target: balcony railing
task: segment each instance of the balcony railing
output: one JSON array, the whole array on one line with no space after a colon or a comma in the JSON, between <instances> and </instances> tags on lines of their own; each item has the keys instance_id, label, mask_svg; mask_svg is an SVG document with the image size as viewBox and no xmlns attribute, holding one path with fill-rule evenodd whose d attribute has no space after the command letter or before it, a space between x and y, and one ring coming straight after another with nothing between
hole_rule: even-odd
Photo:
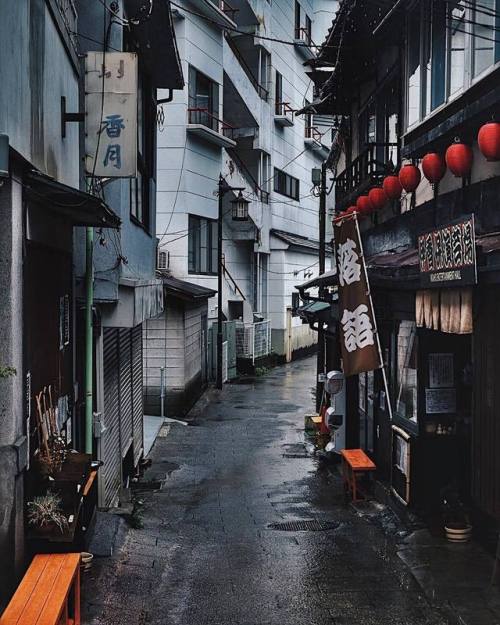
<instances>
[{"instance_id":1,"label":"balcony railing","mask_svg":"<svg viewBox=\"0 0 500 625\"><path fill-rule=\"evenodd\" d=\"M289 117L293 122L294 114L294 110L288 102L276 102L275 107L275 115L280 116L284 116Z\"/></svg>"},{"instance_id":2,"label":"balcony railing","mask_svg":"<svg viewBox=\"0 0 500 625\"><path fill-rule=\"evenodd\" d=\"M303 42L309 46L311 46L312 42L311 33L309 29L304 27L300 27L295 29L295 39Z\"/></svg>"},{"instance_id":3,"label":"balcony railing","mask_svg":"<svg viewBox=\"0 0 500 625\"><path fill-rule=\"evenodd\" d=\"M321 143L322 138L322 134L316 126L306 126L305 131L305 138L308 139L313 139L319 143Z\"/></svg>"},{"instance_id":4,"label":"balcony railing","mask_svg":"<svg viewBox=\"0 0 500 625\"><path fill-rule=\"evenodd\" d=\"M338 203L347 203L353 199L355 195L361 193L380 181L385 174L389 171L389 155L395 150L397 154L398 147L398 143L372 143L355 159L354 159L348 167L336 177L336 198Z\"/></svg>"},{"instance_id":5,"label":"balcony railing","mask_svg":"<svg viewBox=\"0 0 500 625\"><path fill-rule=\"evenodd\" d=\"M222 135L227 138L234 140L234 135L236 128L213 115L208 108L188 108L188 124L197 124L202 125Z\"/></svg>"}]
</instances>

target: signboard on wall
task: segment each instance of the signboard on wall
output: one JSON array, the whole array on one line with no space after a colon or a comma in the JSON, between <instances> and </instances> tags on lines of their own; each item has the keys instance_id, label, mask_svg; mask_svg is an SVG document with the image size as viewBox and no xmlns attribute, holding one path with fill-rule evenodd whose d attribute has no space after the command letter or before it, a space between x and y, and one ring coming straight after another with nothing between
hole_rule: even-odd
<instances>
[{"instance_id":1,"label":"signboard on wall","mask_svg":"<svg viewBox=\"0 0 500 625\"><path fill-rule=\"evenodd\" d=\"M420 235L418 241L419 261L422 286L426 288L438 288L446 286L463 286L477 284L474 216L470 215L441 228Z\"/></svg>"},{"instance_id":2,"label":"signboard on wall","mask_svg":"<svg viewBox=\"0 0 500 625\"><path fill-rule=\"evenodd\" d=\"M138 80L137 57L136 53L116 52L103 54L102 52L87 52L85 67L85 108L86 158L85 165L87 174L108 178L135 177L137 173L137 88Z\"/></svg>"},{"instance_id":3,"label":"signboard on wall","mask_svg":"<svg viewBox=\"0 0 500 625\"><path fill-rule=\"evenodd\" d=\"M355 213L352 218L344 219L335 224L335 255L339 280L339 313L343 371L346 376L354 375L359 373L378 369L382 366L375 319L370 294L360 235Z\"/></svg>"}]
</instances>

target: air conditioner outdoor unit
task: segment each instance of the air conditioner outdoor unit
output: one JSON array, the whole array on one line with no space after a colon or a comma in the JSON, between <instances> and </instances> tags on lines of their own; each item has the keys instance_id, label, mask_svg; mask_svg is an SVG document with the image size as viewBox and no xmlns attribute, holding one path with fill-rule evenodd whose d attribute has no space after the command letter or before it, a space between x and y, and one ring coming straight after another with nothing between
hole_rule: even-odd
<instances>
[{"instance_id":1,"label":"air conditioner outdoor unit","mask_svg":"<svg viewBox=\"0 0 500 625\"><path fill-rule=\"evenodd\" d=\"M170 255L168 251L163 250L159 250L158 252L157 259L157 269L160 270L165 270L169 269L169 259Z\"/></svg>"}]
</instances>

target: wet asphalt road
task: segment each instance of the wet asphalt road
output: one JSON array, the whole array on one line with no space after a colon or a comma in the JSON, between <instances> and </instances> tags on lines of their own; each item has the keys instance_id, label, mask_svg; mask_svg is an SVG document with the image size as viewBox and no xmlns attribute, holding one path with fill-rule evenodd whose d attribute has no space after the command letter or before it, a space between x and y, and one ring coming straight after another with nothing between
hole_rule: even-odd
<instances>
[{"instance_id":1,"label":"wet asphalt road","mask_svg":"<svg viewBox=\"0 0 500 625\"><path fill-rule=\"evenodd\" d=\"M85 624L170 625L443 625L447 622L426 603L408 570L396 555L394 538L343 503L340 479L332 469L304 453L303 434L304 413L311 412L315 359L309 359L276 369L248 384L227 385L221 396L196 417L194 428L172 424L167 437L158 439L152 452L153 465L144 479L167 478L161 490L141 493L144 503L144 529L127 531L121 546L112 558L99 560L83 585ZM281 531L268 528L271 523L312 519L336 522L336 528L326 531Z\"/></svg>"}]
</instances>

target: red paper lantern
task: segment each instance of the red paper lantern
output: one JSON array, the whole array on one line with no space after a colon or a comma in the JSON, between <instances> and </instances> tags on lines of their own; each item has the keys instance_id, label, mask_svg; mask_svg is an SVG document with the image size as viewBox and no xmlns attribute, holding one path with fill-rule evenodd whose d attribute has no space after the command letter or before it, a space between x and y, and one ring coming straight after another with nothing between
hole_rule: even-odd
<instances>
[{"instance_id":1,"label":"red paper lantern","mask_svg":"<svg viewBox=\"0 0 500 625\"><path fill-rule=\"evenodd\" d=\"M408 192L414 192L418 186L420 182L421 178L421 174L419 169L415 165L409 164L402 167L399 173L399 180L403 189Z\"/></svg>"},{"instance_id":2,"label":"red paper lantern","mask_svg":"<svg viewBox=\"0 0 500 625\"><path fill-rule=\"evenodd\" d=\"M374 210L379 210L383 208L388 201L388 197L383 188L379 187L375 187L370 190L368 194L369 199L372 205Z\"/></svg>"},{"instance_id":3,"label":"red paper lantern","mask_svg":"<svg viewBox=\"0 0 500 625\"><path fill-rule=\"evenodd\" d=\"M427 153L422 160L422 169L425 177L433 184L439 183L446 171L446 165L441 155L437 153Z\"/></svg>"},{"instance_id":4,"label":"red paper lantern","mask_svg":"<svg viewBox=\"0 0 500 625\"><path fill-rule=\"evenodd\" d=\"M399 199L401 195L402 191L402 186L397 175L390 175L385 178L383 182L383 189L389 199L394 200Z\"/></svg>"},{"instance_id":5,"label":"red paper lantern","mask_svg":"<svg viewBox=\"0 0 500 625\"><path fill-rule=\"evenodd\" d=\"M355 210L357 210L363 215L369 214L373 210L373 206L371 201L368 195L363 195L358 197L356 204Z\"/></svg>"},{"instance_id":6,"label":"red paper lantern","mask_svg":"<svg viewBox=\"0 0 500 625\"><path fill-rule=\"evenodd\" d=\"M478 145L481 152L486 158L489 161L496 161L500 160L500 123L496 122L489 122L481 127L478 134Z\"/></svg>"},{"instance_id":7,"label":"red paper lantern","mask_svg":"<svg viewBox=\"0 0 500 625\"><path fill-rule=\"evenodd\" d=\"M353 206L355 205L351 206L347 209L345 210L346 214L351 214L358 211L358 210L357 206Z\"/></svg>"},{"instance_id":8,"label":"red paper lantern","mask_svg":"<svg viewBox=\"0 0 500 625\"><path fill-rule=\"evenodd\" d=\"M468 145L458 142L449 146L445 155L446 163L451 172L457 177L465 177L470 172L472 165L472 149Z\"/></svg>"}]
</instances>

